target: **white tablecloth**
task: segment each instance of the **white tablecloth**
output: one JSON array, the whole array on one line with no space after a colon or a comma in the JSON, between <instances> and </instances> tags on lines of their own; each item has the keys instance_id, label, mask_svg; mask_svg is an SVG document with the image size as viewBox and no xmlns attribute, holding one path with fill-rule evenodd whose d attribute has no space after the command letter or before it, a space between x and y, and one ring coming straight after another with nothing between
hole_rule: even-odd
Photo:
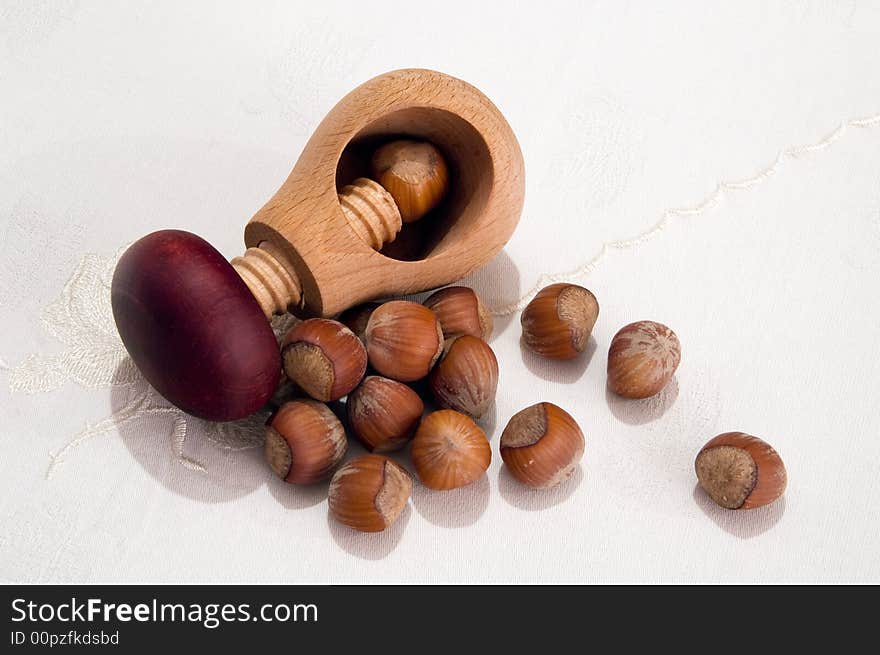
<instances>
[{"instance_id":1,"label":"white tablecloth","mask_svg":"<svg viewBox=\"0 0 880 655\"><path fill-rule=\"evenodd\" d=\"M211 581L309 582L880 582L878 499L880 348L880 7L875 3L535 3L516 7L493 3L87 3L59 0L0 4L0 359L0 580L20 582ZM485 422L496 455L485 479L462 491L432 494L417 486L403 518L384 535L359 535L328 519L325 487L298 489L273 479L260 450L260 417L240 425L214 426L183 416L151 392L125 357L109 315L108 279L120 248L153 229L175 227L196 231L231 257L240 253L242 227L285 177L315 125L345 92L376 74L400 67L429 67L478 85L502 109L520 139L527 167L527 201L520 226L500 257L470 281L499 313L493 344L502 367L495 413ZM567 407L586 431L587 449L579 474L554 492L530 492L509 478L496 454L500 431L513 412L542 399ZM783 500L759 510L733 513L717 508L697 489L692 459L703 442L727 429L751 432L774 444L787 464L791 484ZM602 308L588 356L572 364L551 364L521 350L517 307L551 278L577 281L595 291ZM683 343L683 360L674 382L659 398L634 404L606 394L604 365L609 341L620 325L646 317L673 326Z\"/></svg>"}]
</instances>

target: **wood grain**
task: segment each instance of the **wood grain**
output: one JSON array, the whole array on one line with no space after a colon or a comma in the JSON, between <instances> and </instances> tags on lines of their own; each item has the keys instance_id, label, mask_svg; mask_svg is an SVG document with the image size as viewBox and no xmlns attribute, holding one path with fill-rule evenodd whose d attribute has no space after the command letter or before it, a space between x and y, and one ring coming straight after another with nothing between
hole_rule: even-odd
<instances>
[{"instance_id":1,"label":"wood grain","mask_svg":"<svg viewBox=\"0 0 880 655\"><path fill-rule=\"evenodd\" d=\"M247 287L221 254L200 237L184 231L164 230L143 237L130 247L119 260L111 283L111 301L114 318L121 338L131 357L144 376L160 394L187 413L213 421L238 420L260 409L277 389L281 371L281 360L274 334Z\"/></svg>"},{"instance_id":2,"label":"wood grain","mask_svg":"<svg viewBox=\"0 0 880 655\"><path fill-rule=\"evenodd\" d=\"M300 314L330 316L361 302L379 297L413 293L452 283L488 262L508 240L518 222L524 198L524 168L521 152L513 132L497 108L476 88L458 79L434 71L411 69L386 73L356 88L336 105L317 128L285 183L245 227L245 243L252 248L270 244L285 269L295 271L302 297L293 300L293 310ZM422 219L442 222L424 257L413 262L393 259L373 250L348 223L338 200L337 167L349 143L366 139L392 139L403 135L435 143L447 159L451 172L450 194L443 213Z\"/></svg>"}]
</instances>

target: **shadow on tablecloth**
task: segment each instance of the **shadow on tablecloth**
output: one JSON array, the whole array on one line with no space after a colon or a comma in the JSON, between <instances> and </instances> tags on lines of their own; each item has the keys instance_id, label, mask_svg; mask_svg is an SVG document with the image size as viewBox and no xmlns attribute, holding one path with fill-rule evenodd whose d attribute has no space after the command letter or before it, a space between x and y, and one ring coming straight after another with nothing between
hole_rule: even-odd
<instances>
[{"instance_id":1,"label":"shadow on tablecloth","mask_svg":"<svg viewBox=\"0 0 880 655\"><path fill-rule=\"evenodd\" d=\"M694 500L701 511L726 532L740 539L746 540L759 536L774 527L782 517L785 511L786 501L784 496L770 504L759 508L739 511L726 509L719 506L696 483L693 493Z\"/></svg>"},{"instance_id":2,"label":"shadow on tablecloth","mask_svg":"<svg viewBox=\"0 0 880 655\"><path fill-rule=\"evenodd\" d=\"M572 384L580 380L586 370L589 366L597 350L597 341L591 336L583 353L575 359L569 360L559 360L549 359L532 352L526 347L521 338L520 347L523 362L529 371L534 375L550 382L564 384Z\"/></svg>"},{"instance_id":3,"label":"shadow on tablecloth","mask_svg":"<svg viewBox=\"0 0 880 655\"><path fill-rule=\"evenodd\" d=\"M515 479L503 465L499 471L498 478L498 486L500 494L510 505L526 511L540 511L563 503L575 492L582 482L584 477L582 465L578 466L569 478L552 489L533 489Z\"/></svg>"},{"instance_id":4,"label":"shadow on tablecloth","mask_svg":"<svg viewBox=\"0 0 880 655\"><path fill-rule=\"evenodd\" d=\"M647 424L660 418L674 406L679 394L679 386L678 379L674 376L662 391L654 396L643 399L629 399L619 396L606 387L606 402L613 415L619 420L626 424L635 426Z\"/></svg>"}]
</instances>

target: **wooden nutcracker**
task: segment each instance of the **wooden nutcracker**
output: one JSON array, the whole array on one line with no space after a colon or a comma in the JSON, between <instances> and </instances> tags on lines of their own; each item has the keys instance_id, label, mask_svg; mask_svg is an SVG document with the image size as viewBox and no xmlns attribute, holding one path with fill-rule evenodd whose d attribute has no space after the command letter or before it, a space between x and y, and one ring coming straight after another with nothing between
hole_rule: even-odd
<instances>
[{"instance_id":1,"label":"wooden nutcracker","mask_svg":"<svg viewBox=\"0 0 880 655\"><path fill-rule=\"evenodd\" d=\"M352 91L335 106L317 128L286 181L245 227L246 253L229 262L207 242L188 232L165 230L148 235L132 245L120 259L112 282L112 306L119 333L134 362L159 393L188 413L212 420L235 420L263 407L277 387L281 368L279 350L267 318L290 310L300 316L332 316L360 302L376 298L415 293L456 281L489 261L509 239L518 221L523 204L524 172L521 152L513 132L497 108L479 90L456 78L429 70L399 70L376 77ZM446 193L407 194L404 184L385 168L393 166L401 138L414 148L435 148L441 155L439 163L422 152ZM383 158L377 151L387 145Z\"/></svg>"}]
</instances>

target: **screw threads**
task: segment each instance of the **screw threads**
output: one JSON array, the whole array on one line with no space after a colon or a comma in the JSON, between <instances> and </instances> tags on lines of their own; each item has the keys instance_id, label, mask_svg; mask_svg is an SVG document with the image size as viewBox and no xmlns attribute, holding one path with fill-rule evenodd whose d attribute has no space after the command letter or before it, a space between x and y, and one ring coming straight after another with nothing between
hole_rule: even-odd
<instances>
[{"instance_id":1,"label":"screw threads","mask_svg":"<svg viewBox=\"0 0 880 655\"><path fill-rule=\"evenodd\" d=\"M381 185L367 178L358 178L351 184L344 187L338 197L344 214L349 224L363 241L375 250L380 250L384 244L393 241L402 227L401 215L393 198Z\"/></svg>"},{"instance_id":2,"label":"screw threads","mask_svg":"<svg viewBox=\"0 0 880 655\"><path fill-rule=\"evenodd\" d=\"M246 284L262 309L266 317L270 318L275 314L285 314L291 305L296 306L300 304L301 296L301 285L296 273L282 263L283 259L280 253L268 242L263 242L257 247L248 248L244 255L231 260L231 264Z\"/></svg>"}]
</instances>

